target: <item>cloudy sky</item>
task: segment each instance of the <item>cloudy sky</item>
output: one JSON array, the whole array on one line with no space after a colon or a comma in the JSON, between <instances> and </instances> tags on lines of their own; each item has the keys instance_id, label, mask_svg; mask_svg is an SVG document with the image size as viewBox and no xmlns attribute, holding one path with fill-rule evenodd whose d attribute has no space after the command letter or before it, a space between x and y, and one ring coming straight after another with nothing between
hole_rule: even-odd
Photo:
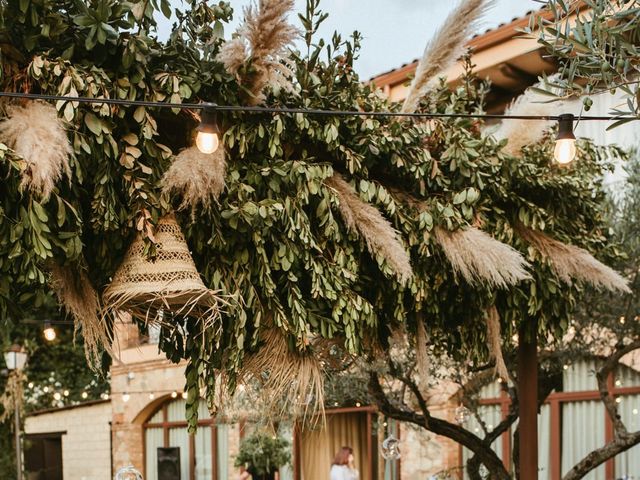
<instances>
[{"instance_id":1,"label":"cloudy sky","mask_svg":"<svg viewBox=\"0 0 640 480\"><path fill-rule=\"evenodd\" d=\"M347 36L357 29L364 35L363 46L357 68L361 78L365 79L394 68L413 60L421 55L427 41L456 3L456 0L322 0L322 9L330 14L320 33L327 39L335 31ZM540 3L533 0L496 0L496 4L486 16L482 24L483 29L492 28L513 18L540 7ZM236 12L232 29L241 18L242 7L249 4L250 0L230 0ZM303 11L307 0L296 0L297 11ZM170 22L164 21L161 26L161 34L170 31ZM173 4L180 8L180 0L174 0ZM230 30L225 32L226 37L232 34ZM296 18L293 23L299 24Z\"/></svg>"}]
</instances>

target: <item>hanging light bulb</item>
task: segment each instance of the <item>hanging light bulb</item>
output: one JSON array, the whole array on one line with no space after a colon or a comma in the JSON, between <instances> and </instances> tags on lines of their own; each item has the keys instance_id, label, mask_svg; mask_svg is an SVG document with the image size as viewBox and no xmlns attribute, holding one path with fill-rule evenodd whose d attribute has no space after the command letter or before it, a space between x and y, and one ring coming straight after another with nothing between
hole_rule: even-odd
<instances>
[{"instance_id":1,"label":"hanging light bulb","mask_svg":"<svg viewBox=\"0 0 640 480\"><path fill-rule=\"evenodd\" d=\"M188 395L186 391L181 393L181 398L186 400L188 397Z\"/></svg>"},{"instance_id":2,"label":"hanging light bulb","mask_svg":"<svg viewBox=\"0 0 640 480\"><path fill-rule=\"evenodd\" d=\"M559 116L559 127L558 134L556 138L556 144L554 152L554 157L557 162L562 165L568 164L574 160L576 155L576 138L573 131L573 123L575 118L573 114L563 114Z\"/></svg>"},{"instance_id":3,"label":"hanging light bulb","mask_svg":"<svg viewBox=\"0 0 640 480\"><path fill-rule=\"evenodd\" d=\"M149 396L149 400L153 400L155 399L155 395L154 393L150 393Z\"/></svg>"},{"instance_id":4,"label":"hanging light bulb","mask_svg":"<svg viewBox=\"0 0 640 480\"><path fill-rule=\"evenodd\" d=\"M57 334L55 330L52 326L50 322L51 321L45 321L44 326L43 333L45 340L51 342L55 340L57 336Z\"/></svg>"},{"instance_id":5,"label":"hanging light bulb","mask_svg":"<svg viewBox=\"0 0 640 480\"><path fill-rule=\"evenodd\" d=\"M86 399L88 398L88 394L85 390L81 395L82 399Z\"/></svg>"},{"instance_id":6,"label":"hanging light bulb","mask_svg":"<svg viewBox=\"0 0 640 480\"><path fill-rule=\"evenodd\" d=\"M122 394L122 400L125 404L126 403L130 400L130 394L126 392Z\"/></svg>"},{"instance_id":7,"label":"hanging light bulb","mask_svg":"<svg viewBox=\"0 0 640 480\"><path fill-rule=\"evenodd\" d=\"M173 391L171 394L171 398L175 399L175 397L176 399L178 395L177 391Z\"/></svg>"},{"instance_id":8,"label":"hanging light bulb","mask_svg":"<svg viewBox=\"0 0 640 480\"><path fill-rule=\"evenodd\" d=\"M200 152L207 154L212 154L218 149L220 140L220 131L217 120L216 104L208 103L203 110L202 108L201 120L200 124L197 128L196 145Z\"/></svg>"}]
</instances>

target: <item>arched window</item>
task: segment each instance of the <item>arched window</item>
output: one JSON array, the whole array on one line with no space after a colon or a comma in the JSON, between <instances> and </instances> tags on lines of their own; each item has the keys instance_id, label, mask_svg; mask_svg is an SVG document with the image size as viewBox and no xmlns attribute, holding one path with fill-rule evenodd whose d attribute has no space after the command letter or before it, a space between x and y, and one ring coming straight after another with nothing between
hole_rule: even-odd
<instances>
[{"instance_id":1,"label":"arched window","mask_svg":"<svg viewBox=\"0 0 640 480\"><path fill-rule=\"evenodd\" d=\"M158 448L179 448L179 466L181 480L226 480L229 476L229 425L218 423L210 416L204 400L199 403L198 428L195 435L188 435L185 417L185 411L186 401L182 399L171 399L160 407L148 420L144 425L145 445L145 480L158 480Z\"/></svg>"}]
</instances>

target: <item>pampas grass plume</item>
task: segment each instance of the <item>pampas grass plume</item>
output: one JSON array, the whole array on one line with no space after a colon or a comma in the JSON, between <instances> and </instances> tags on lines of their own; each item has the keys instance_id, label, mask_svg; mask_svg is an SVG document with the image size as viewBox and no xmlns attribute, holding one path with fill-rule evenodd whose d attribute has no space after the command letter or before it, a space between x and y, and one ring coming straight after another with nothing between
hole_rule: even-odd
<instances>
[{"instance_id":1,"label":"pampas grass plume","mask_svg":"<svg viewBox=\"0 0 640 480\"><path fill-rule=\"evenodd\" d=\"M23 107L14 105L8 107L8 118L0 122L0 141L12 149L25 160L26 164L21 184L32 193L41 196L44 200L48 199L56 184L65 173L70 178L69 158L73 152L63 122L58 116L56 109L51 105L39 102L32 102Z\"/></svg>"},{"instance_id":2,"label":"pampas grass plume","mask_svg":"<svg viewBox=\"0 0 640 480\"><path fill-rule=\"evenodd\" d=\"M409 254L404 247L400 239L399 234L375 207L361 200L351 185L344 180L337 172L325 182L335 191L339 201L339 211L349 231L358 231L365 241L371 256L381 255L396 275L401 284L405 284L413 275Z\"/></svg>"},{"instance_id":3,"label":"pampas grass plume","mask_svg":"<svg viewBox=\"0 0 640 480\"><path fill-rule=\"evenodd\" d=\"M89 366L96 371L100 371L102 350L111 353L112 338L109 334L101 313L101 307L98 294L92 286L85 272L78 268L54 264L50 266L51 284L60 304L73 316L76 331L81 330L84 342L85 353Z\"/></svg>"},{"instance_id":4,"label":"pampas grass plume","mask_svg":"<svg viewBox=\"0 0 640 480\"><path fill-rule=\"evenodd\" d=\"M462 0L458 5L449 15L442 26L428 43L416 70L415 76L411 84L402 108L402 113L412 113L416 111L422 98L431 90L435 77L453 65L464 52L465 43L477 28L479 19L493 4L493 0Z\"/></svg>"},{"instance_id":5,"label":"pampas grass plume","mask_svg":"<svg viewBox=\"0 0 640 480\"><path fill-rule=\"evenodd\" d=\"M206 210L210 209L212 202L217 200L224 189L226 165L224 148L222 146L212 154L205 154L200 152L197 147L191 147L184 150L177 156L165 174L162 180L162 190L165 195L179 194L182 198L179 209L191 208L192 212L200 205Z\"/></svg>"},{"instance_id":6,"label":"pampas grass plume","mask_svg":"<svg viewBox=\"0 0 640 480\"><path fill-rule=\"evenodd\" d=\"M546 131L553 127L556 122L547 120L530 120L504 119L492 136L499 140L507 139L508 142L503 151L512 156L520 156L523 147L537 143L541 141ZM504 114L516 116L522 115L545 116L555 115L562 106L562 102L549 102L549 98L529 88L511 104Z\"/></svg>"},{"instance_id":7,"label":"pampas grass plume","mask_svg":"<svg viewBox=\"0 0 640 480\"><path fill-rule=\"evenodd\" d=\"M223 45L217 57L219 61L223 63L228 71L237 77L240 82L249 93L246 101L252 105L256 105L264 101L263 89L269 85L289 90L293 90L290 78L294 75L287 60L288 56L288 48L299 33L297 29L287 22L287 17L294 7L294 0L260 0L258 5L253 4L244 10L245 17L243 23L238 29L235 37ZM241 68L250 61L250 68Z\"/></svg>"},{"instance_id":8,"label":"pampas grass plume","mask_svg":"<svg viewBox=\"0 0 640 480\"><path fill-rule=\"evenodd\" d=\"M501 334L500 317L496 307L492 306L486 313L487 333L487 345L490 352L495 361L495 369L498 376L502 379L506 381L510 380L510 376L504 360L501 345Z\"/></svg>"},{"instance_id":9,"label":"pampas grass plume","mask_svg":"<svg viewBox=\"0 0 640 480\"><path fill-rule=\"evenodd\" d=\"M485 232L473 227L452 231L437 227L434 231L436 240L442 249L451 264L456 275L462 276L468 283L478 286L488 285L492 287L505 288L531 278L527 270L529 265L519 252L510 246L496 240Z\"/></svg>"},{"instance_id":10,"label":"pampas grass plume","mask_svg":"<svg viewBox=\"0 0 640 480\"><path fill-rule=\"evenodd\" d=\"M575 280L587 283L597 288L626 293L632 293L626 280L614 270L600 262L586 250L572 245L563 243L548 236L544 233L521 226L518 231L522 238L529 243L547 259L553 271L564 283L571 284Z\"/></svg>"}]
</instances>

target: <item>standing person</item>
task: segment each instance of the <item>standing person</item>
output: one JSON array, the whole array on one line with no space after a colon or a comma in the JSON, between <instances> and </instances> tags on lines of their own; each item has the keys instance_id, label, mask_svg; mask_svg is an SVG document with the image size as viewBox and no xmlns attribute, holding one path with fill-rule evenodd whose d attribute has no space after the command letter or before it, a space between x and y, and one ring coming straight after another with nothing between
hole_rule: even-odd
<instances>
[{"instance_id":1,"label":"standing person","mask_svg":"<svg viewBox=\"0 0 640 480\"><path fill-rule=\"evenodd\" d=\"M359 473L354 464L354 460L353 449L348 446L343 446L336 454L330 472L330 480L359 480Z\"/></svg>"}]
</instances>

